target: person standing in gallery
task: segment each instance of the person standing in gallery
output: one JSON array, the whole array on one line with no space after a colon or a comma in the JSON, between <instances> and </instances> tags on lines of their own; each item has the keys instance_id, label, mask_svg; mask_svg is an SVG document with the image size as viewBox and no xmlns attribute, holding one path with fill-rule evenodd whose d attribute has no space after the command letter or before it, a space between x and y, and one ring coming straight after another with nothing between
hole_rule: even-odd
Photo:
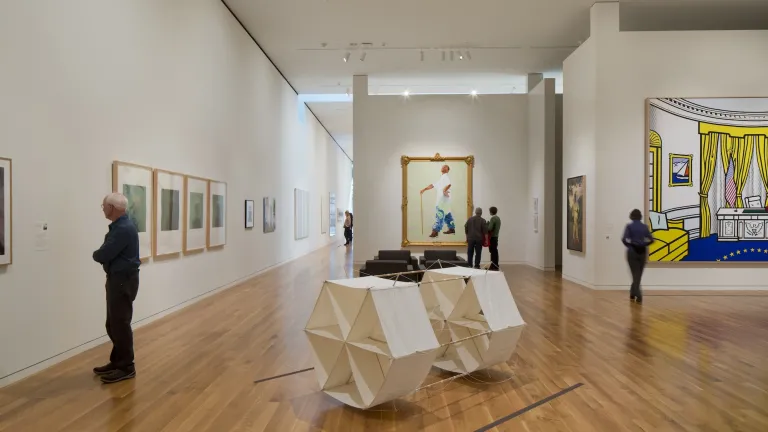
<instances>
[{"instance_id":1,"label":"person standing in gallery","mask_svg":"<svg viewBox=\"0 0 768 432\"><path fill-rule=\"evenodd\" d=\"M501 225L501 221L497 214L497 207L491 207L489 209L491 216L488 226L488 231L490 234L490 244L489 249L491 257L491 265L490 269L497 271L499 270L499 265L498 242Z\"/></svg>"},{"instance_id":2,"label":"person standing in gallery","mask_svg":"<svg viewBox=\"0 0 768 432\"><path fill-rule=\"evenodd\" d=\"M639 209L634 209L630 214L630 222L625 228L622 240L627 249L627 260L632 276L632 283L630 291L630 300L642 305L641 279L647 259L647 247L653 242L653 238L648 228L642 221L642 215Z\"/></svg>"},{"instance_id":3,"label":"person standing in gallery","mask_svg":"<svg viewBox=\"0 0 768 432\"><path fill-rule=\"evenodd\" d=\"M135 377L133 335L131 325L133 309L133 302L136 298L139 286L139 240L137 228L126 213L128 202L124 194L114 193L104 197L102 208L104 216L111 221L108 232L101 247L93 253L93 260L101 264L106 274L106 300L107 310L106 329L113 346L108 364L93 369L93 373L100 376L103 383L114 383Z\"/></svg>"},{"instance_id":4,"label":"person standing in gallery","mask_svg":"<svg viewBox=\"0 0 768 432\"><path fill-rule=\"evenodd\" d=\"M472 265L474 256L474 268L479 269L480 267L481 257L484 237L488 231L488 225L484 218L482 218L482 209L478 207L475 211L475 215L469 218L465 225L465 230L468 246L468 263Z\"/></svg>"},{"instance_id":5,"label":"person standing in gallery","mask_svg":"<svg viewBox=\"0 0 768 432\"><path fill-rule=\"evenodd\" d=\"M420 191L421 196L428 190L437 189L435 212L435 221L430 238L437 238L444 225L448 228L443 234L455 234L455 223L452 215L451 206L451 182L448 174L451 168L447 165L441 166L441 177L437 182L429 185Z\"/></svg>"},{"instance_id":6,"label":"person standing in gallery","mask_svg":"<svg viewBox=\"0 0 768 432\"><path fill-rule=\"evenodd\" d=\"M344 232L344 236L346 241L344 245L346 246L352 244L353 234L353 215L349 211L345 211Z\"/></svg>"}]
</instances>

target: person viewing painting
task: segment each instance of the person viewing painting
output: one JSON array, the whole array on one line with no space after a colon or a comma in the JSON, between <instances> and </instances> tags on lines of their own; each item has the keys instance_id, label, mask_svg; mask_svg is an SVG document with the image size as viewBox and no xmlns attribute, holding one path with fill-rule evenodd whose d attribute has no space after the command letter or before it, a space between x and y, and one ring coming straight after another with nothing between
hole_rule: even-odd
<instances>
[{"instance_id":1,"label":"person viewing painting","mask_svg":"<svg viewBox=\"0 0 768 432\"><path fill-rule=\"evenodd\" d=\"M471 266L473 262L474 257L474 268L480 269L480 264L484 238L488 231L488 224L484 218L482 218L482 209L478 207L475 211L475 215L469 218L465 224L465 231L468 247L468 257L467 261Z\"/></svg>"},{"instance_id":2,"label":"person viewing painting","mask_svg":"<svg viewBox=\"0 0 768 432\"><path fill-rule=\"evenodd\" d=\"M429 237L437 238L444 225L448 229L442 233L448 235L455 234L455 224L451 209L451 181L449 175L450 167L444 164L441 168L441 177L434 183L429 185L421 190L420 193L422 195L427 191L434 188L437 192L436 196L435 213L435 222L432 228L432 232Z\"/></svg>"},{"instance_id":3,"label":"person viewing painting","mask_svg":"<svg viewBox=\"0 0 768 432\"><path fill-rule=\"evenodd\" d=\"M352 243L353 235L353 215L349 211L345 211L344 230L345 244L343 245L347 246Z\"/></svg>"},{"instance_id":4,"label":"person viewing painting","mask_svg":"<svg viewBox=\"0 0 768 432\"><path fill-rule=\"evenodd\" d=\"M622 238L622 243L627 247L627 260L632 276L632 283L630 291L630 300L642 304L641 280L648 254L647 248L653 241L652 235L649 229L642 221L642 214L639 209L634 209L630 214L630 218L631 222L626 226Z\"/></svg>"},{"instance_id":5,"label":"person viewing painting","mask_svg":"<svg viewBox=\"0 0 768 432\"><path fill-rule=\"evenodd\" d=\"M501 225L501 220L497 214L498 210L494 205L489 209L491 216L488 226L488 232L490 235L490 241L489 250L491 257L491 264L490 269L497 271L499 270L499 263L498 244Z\"/></svg>"}]
</instances>

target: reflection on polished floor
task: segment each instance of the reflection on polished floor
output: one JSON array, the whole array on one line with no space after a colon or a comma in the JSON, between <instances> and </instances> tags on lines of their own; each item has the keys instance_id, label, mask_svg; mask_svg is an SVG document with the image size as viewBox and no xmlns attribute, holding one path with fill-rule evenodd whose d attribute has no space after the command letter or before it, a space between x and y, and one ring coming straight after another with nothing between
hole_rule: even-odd
<instances>
[{"instance_id":1,"label":"reflection on polished floor","mask_svg":"<svg viewBox=\"0 0 768 432\"><path fill-rule=\"evenodd\" d=\"M347 249L334 247L323 249L139 329L136 333L138 378L134 380L104 387L91 376L90 368L106 359L109 347L104 344L0 391L0 431L48 432L57 431L345 431L384 430L473 431L573 385L583 383L581 387L526 412L498 426L496 430L535 431L767 431L768 422L768 296L757 293L745 295L649 295L642 306L630 305L627 293L592 291L561 280L558 275L516 265L504 269L521 313L528 324L513 358L506 365L418 392L406 398L364 412L346 407L319 391L312 371L256 384L252 380L311 367L310 353L302 330L324 279L341 278L353 272ZM435 371L430 380L446 378Z\"/></svg>"}]
</instances>

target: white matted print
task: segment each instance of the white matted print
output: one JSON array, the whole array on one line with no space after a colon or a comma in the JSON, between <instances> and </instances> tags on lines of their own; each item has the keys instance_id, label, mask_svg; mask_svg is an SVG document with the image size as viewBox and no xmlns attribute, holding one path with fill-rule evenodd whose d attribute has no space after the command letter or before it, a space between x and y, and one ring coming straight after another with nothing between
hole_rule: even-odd
<instances>
[{"instance_id":1,"label":"white matted print","mask_svg":"<svg viewBox=\"0 0 768 432\"><path fill-rule=\"evenodd\" d=\"M12 263L12 163L10 159L0 157L0 266L9 265Z\"/></svg>"},{"instance_id":2,"label":"white matted print","mask_svg":"<svg viewBox=\"0 0 768 432\"><path fill-rule=\"evenodd\" d=\"M310 211L309 206L310 196L309 192L299 189L294 189L295 225L295 239L298 240L306 238L309 236L309 215Z\"/></svg>"},{"instance_id":3,"label":"white matted print","mask_svg":"<svg viewBox=\"0 0 768 432\"><path fill-rule=\"evenodd\" d=\"M254 200L245 200L245 229L252 229L254 226Z\"/></svg>"},{"instance_id":4,"label":"white matted print","mask_svg":"<svg viewBox=\"0 0 768 432\"><path fill-rule=\"evenodd\" d=\"M227 212L227 202L226 183L214 181L209 181L209 203L208 207L209 215L209 221L208 248L222 246L226 244Z\"/></svg>"},{"instance_id":5,"label":"white matted print","mask_svg":"<svg viewBox=\"0 0 768 432\"><path fill-rule=\"evenodd\" d=\"M334 193L329 193L329 214L328 218L329 228L329 236L336 236L336 225L337 223L335 219L336 217L336 197Z\"/></svg>"},{"instance_id":6,"label":"white matted print","mask_svg":"<svg viewBox=\"0 0 768 432\"><path fill-rule=\"evenodd\" d=\"M275 231L276 227L276 202L275 198L269 197L263 197L263 233L271 233Z\"/></svg>"},{"instance_id":7,"label":"white matted print","mask_svg":"<svg viewBox=\"0 0 768 432\"><path fill-rule=\"evenodd\" d=\"M155 168L154 176L155 198L154 243L154 257L177 254L182 252L183 245L182 224L183 199L184 195L184 175Z\"/></svg>"},{"instance_id":8,"label":"white matted print","mask_svg":"<svg viewBox=\"0 0 768 432\"><path fill-rule=\"evenodd\" d=\"M139 255L142 260L151 258L153 249L152 235L153 219L153 169L149 167L116 161L113 161L113 192L121 193L127 198L128 206L125 213L136 226L139 237Z\"/></svg>"},{"instance_id":9,"label":"white matted print","mask_svg":"<svg viewBox=\"0 0 768 432\"><path fill-rule=\"evenodd\" d=\"M208 180L190 176L185 176L185 189L184 212L183 219L184 223L183 234L183 250L185 253L203 250L206 246L207 236L207 223L208 217L206 209L206 204L208 201Z\"/></svg>"}]
</instances>

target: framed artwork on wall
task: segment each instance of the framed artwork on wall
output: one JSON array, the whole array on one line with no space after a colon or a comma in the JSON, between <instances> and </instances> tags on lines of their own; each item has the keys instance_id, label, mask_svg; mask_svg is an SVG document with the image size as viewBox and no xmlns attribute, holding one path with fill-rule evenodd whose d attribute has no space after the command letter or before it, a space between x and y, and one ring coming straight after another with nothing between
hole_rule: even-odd
<instances>
[{"instance_id":1,"label":"framed artwork on wall","mask_svg":"<svg viewBox=\"0 0 768 432\"><path fill-rule=\"evenodd\" d=\"M474 156L444 157L438 153L431 157L401 156L402 178L402 246L461 246L467 244L463 229L465 223L473 213L473 199L472 199Z\"/></svg>"},{"instance_id":2,"label":"framed artwork on wall","mask_svg":"<svg viewBox=\"0 0 768 432\"><path fill-rule=\"evenodd\" d=\"M337 223L335 219L336 217L336 197L334 193L329 193L329 211L328 215L329 231L329 236L336 236L336 225Z\"/></svg>"},{"instance_id":3,"label":"framed artwork on wall","mask_svg":"<svg viewBox=\"0 0 768 432\"><path fill-rule=\"evenodd\" d=\"M582 175L567 179L566 190L567 195L566 224L567 231L566 236L567 249L579 252L584 252L585 248L585 214L586 182L586 176Z\"/></svg>"},{"instance_id":4,"label":"framed artwork on wall","mask_svg":"<svg viewBox=\"0 0 768 432\"><path fill-rule=\"evenodd\" d=\"M646 101L645 167L644 172L645 212L654 240L648 250L650 262L768 262L768 122L768 97L725 98L651 98Z\"/></svg>"},{"instance_id":5,"label":"framed artwork on wall","mask_svg":"<svg viewBox=\"0 0 768 432\"><path fill-rule=\"evenodd\" d=\"M226 243L227 215L227 183L209 180L208 184L209 196L208 208L209 218L207 248L223 247Z\"/></svg>"},{"instance_id":6,"label":"framed artwork on wall","mask_svg":"<svg viewBox=\"0 0 768 432\"><path fill-rule=\"evenodd\" d=\"M276 227L276 202L275 198L269 197L263 197L263 233L271 233L275 231Z\"/></svg>"},{"instance_id":7,"label":"framed artwork on wall","mask_svg":"<svg viewBox=\"0 0 768 432\"><path fill-rule=\"evenodd\" d=\"M0 266L3 266L12 264L12 182L12 163L11 159L0 157Z\"/></svg>"},{"instance_id":8,"label":"framed artwork on wall","mask_svg":"<svg viewBox=\"0 0 768 432\"><path fill-rule=\"evenodd\" d=\"M299 189L294 189L295 229L295 239L299 240L307 238L309 235L309 225L310 203L310 196L309 192Z\"/></svg>"},{"instance_id":9,"label":"framed artwork on wall","mask_svg":"<svg viewBox=\"0 0 768 432\"><path fill-rule=\"evenodd\" d=\"M113 161L112 190L125 196L128 202L126 213L130 220L136 225L139 236L139 243L140 259L145 260L151 257L153 253L153 222L154 217L153 182L153 168L119 161Z\"/></svg>"},{"instance_id":10,"label":"framed artwork on wall","mask_svg":"<svg viewBox=\"0 0 768 432\"><path fill-rule=\"evenodd\" d=\"M185 176L185 194L183 220L183 252L187 253L201 251L205 249L207 242L207 235L208 215L206 209L209 194L208 187L208 180L202 178L191 176Z\"/></svg>"},{"instance_id":11,"label":"framed artwork on wall","mask_svg":"<svg viewBox=\"0 0 768 432\"><path fill-rule=\"evenodd\" d=\"M158 169L154 169L154 195L155 199L154 208L154 236L153 240L154 248L153 256L167 256L181 253L183 249L182 217L184 190L184 174Z\"/></svg>"},{"instance_id":12,"label":"framed artwork on wall","mask_svg":"<svg viewBox=\"0 0 768 432\"><path fill-rule=\"evenodd\" d=\"M254 217L254 200L245 200L245 213L244 217L245 221L245 229L251 229L255 226Z\"/></svg>"}]
</instances>

